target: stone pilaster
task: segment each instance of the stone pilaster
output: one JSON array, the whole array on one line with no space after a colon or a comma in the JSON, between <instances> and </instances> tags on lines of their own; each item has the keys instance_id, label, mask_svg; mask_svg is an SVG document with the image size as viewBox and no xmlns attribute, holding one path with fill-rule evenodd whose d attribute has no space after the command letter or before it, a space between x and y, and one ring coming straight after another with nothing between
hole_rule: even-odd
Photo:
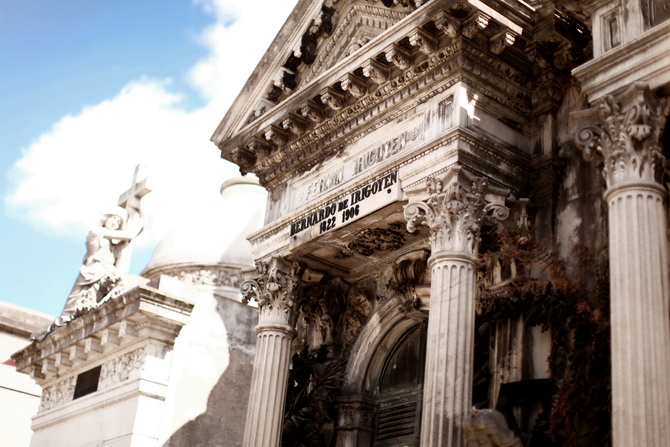
<instances>
[{"instance_id":1,"label":"stone pilaster","mask_svg":"<svg viewBox=\"0 0 670 447\"><path fill-rule=\"evenodd\" d=\"M300 266L277 257L257 263L258 273L255 277L244 282L240 288L245 301L256 300L259 308L259 322L256 328L257 336L257 345L245 428L244 447L276 447L280 445L288 375L292 352L292 341L296 334L295 325L297 316L293 293L299 277Z\"/></svg>"},{"instance_id":2,"label":"stone pilaster","mask_svg":"<svg viewBox=\"0 0 670 447\"><path fill-rule=\"evenodd\" d=\"M463 422L470 412L472 395L472 384L475 284L475 271L481 225L486 216L504 220L509 214L504 202L508 191L492 187L483 179L473 178L459 167L453 167L442 180L430 178L427 185L428 199L416 202L410 202L405 208L404 214L408 221L408 231L413 232L420 223L430 228L431 255L429 262L431 267L430 308L429 314L421 434L421 447L464 447Z\"/></svg>"},{"instance_id":3,"label":"stone pilaster","mask_svg":"<svg viewBox=\"0 0 670 447\"><path fill-rule=\"evenodd\" d=\"M659 140L669 110L667 101L655 98L645 84L636 83L619 97L604 96L592 110L577 113L572 117L580 126L575 141L587 160L598 153L603 159L603 173L607 186L604 196L608 204L609 228L610 271L613 443L615 447L642 445L650 447L666 445L670 434L670 335L668 271L667 211L665 207L666 190L662 185L664 158Z\"/></svg>"}]
</instances>

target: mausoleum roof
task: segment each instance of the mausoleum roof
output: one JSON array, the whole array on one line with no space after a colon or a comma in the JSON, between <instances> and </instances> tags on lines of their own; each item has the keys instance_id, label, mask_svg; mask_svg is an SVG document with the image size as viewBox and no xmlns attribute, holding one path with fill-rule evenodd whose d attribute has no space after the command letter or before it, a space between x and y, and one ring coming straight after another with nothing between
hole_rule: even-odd
<instances>
[{"instance_id":1,"label":"mausoleum roof","mask_svg":"<svg viewBox=\"0 0 670 447\"><path fill-rule=\"evenodd\" d=\"M221 187L222 200L205 207L199 213L189 216L173 227L159 243L142 275L149 277L154 276L163 270L178 266L215 265L237 266L242 267L253 266L253 258L247 236L261 228L264 220L266 200L266 192L255 177L248 176L228 180Z\"/></svg>"}]
</instances>

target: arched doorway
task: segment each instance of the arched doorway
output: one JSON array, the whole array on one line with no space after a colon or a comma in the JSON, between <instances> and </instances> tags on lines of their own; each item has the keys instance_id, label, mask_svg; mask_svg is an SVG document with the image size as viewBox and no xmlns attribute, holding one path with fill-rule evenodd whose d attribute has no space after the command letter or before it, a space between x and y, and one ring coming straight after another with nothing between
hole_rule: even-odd
<instances>
[{"instance_id":1,"label":"arched doorway","mask_svg":"<svg viewBox=\"0 0 670 447\"><path fill-rule=\"evenodd\" d=\"M421 410L426 343L426 326L425 322L413 326L404 333L389 352L381 370L374 392L377 410L375 415L373 446L378 447L419 446Z\"/></svg>"}]
</instances>

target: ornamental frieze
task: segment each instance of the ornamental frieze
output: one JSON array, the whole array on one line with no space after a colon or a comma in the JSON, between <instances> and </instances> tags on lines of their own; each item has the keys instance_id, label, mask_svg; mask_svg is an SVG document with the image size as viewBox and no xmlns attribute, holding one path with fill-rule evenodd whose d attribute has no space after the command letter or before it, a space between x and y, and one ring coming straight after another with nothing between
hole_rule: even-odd
<instances>
[{"instance_id":1,"label":"ornamental frieze","mask_svg":"<svg viewBox=\"0 0 670 447\"><path fill-rule=\"evenodd\" d=\"M200 285L220 287L228 287L239 288L242 281L242 276L239 268L235 268L215 266L194 266L190 267L182 267L174 268L164 272L163 274L174 278L192 285Z\"/></svg>"},{"instance_id":2,"label":"ornamental frieze","mask_svg":"<svg viewBox=\"0 0 670 447\"><path fill-rule=\"evenodd\" d=\"M140 377L144 366L147 355L145 348L139 348L132 351L111 359L102 365L99 382L99 389L103 390L130 379L135 379Z\"/></svg>"},{"instance_id":3,"label":"ornamental frieze","mask_svg":"<svg viewBox=\"0 0 670 447\"><path fill-rule=\"evenodd\" d=\"M41 413L62 405L73 400L76 380L76 376L72 376L57 382L43 389L39 409L39 413Z\"/></svg>"}]
</instances>

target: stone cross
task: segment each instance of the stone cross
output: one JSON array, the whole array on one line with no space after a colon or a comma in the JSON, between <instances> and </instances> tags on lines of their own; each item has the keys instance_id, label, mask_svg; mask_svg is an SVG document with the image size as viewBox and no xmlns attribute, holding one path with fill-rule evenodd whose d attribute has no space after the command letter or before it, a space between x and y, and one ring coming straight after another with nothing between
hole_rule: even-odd
<instances>
[{"instance_id":1,"label":"stone cross","mask_svg":"<svg viewBox=\"0 0 670 447\"><path fill-rule=\"evenodd\" d=\"M147 186L147 179L143 177L140 181L141 176L140 175L142 170L140 165L138 164L135 169L133 179L130 188L119 196L118 205L126 210L130 215L134 214L134 210L139 209L141 199L151 191Z\"/></svg>"},{"instance_id":2,"label":"stone cross","mask_svg":"<svg viewBox=\"0 0 670 447\"><path fill-rule=\"evenodd\" d=\"M147 179L141 177L142 168L139 163L135 168L132 182L130 188L119 196L118 205L127 211L129 219L136 215L140 207L140 200L152 190L147 187ZM121 271L128 271L132 254L132 240L120 254L116 264L117 268Z\"/></svg>"}]
</instances>

